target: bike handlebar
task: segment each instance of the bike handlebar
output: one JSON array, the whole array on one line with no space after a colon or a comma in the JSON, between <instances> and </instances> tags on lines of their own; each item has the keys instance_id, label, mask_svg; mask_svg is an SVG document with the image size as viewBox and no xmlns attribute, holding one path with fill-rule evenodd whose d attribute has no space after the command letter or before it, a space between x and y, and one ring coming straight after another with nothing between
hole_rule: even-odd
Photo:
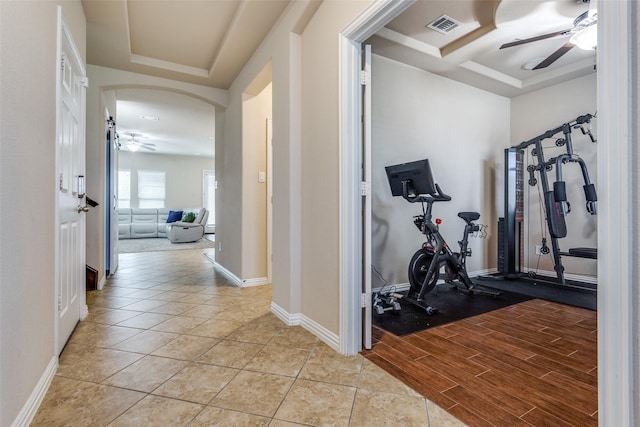
<instances>
[{"instance_id":1,"label":"bike handlebar","mask_svg":"<svg viewBox=\"0 0 640 427\"><path fill-rule=\"evenodd\" d=\"M437 192L436 194L423 194L412 196L409 195L405 187L403 190L403 198L411 203L422 202L430 202L449 201L453 198L443 192L440 187L436 182L435 185Z\"/></svg>"},{"instance_id":2,"label":"bike handlebar","mask_svg":"<svg viewBox=\"0 0 640 427\"><path fill-rule=\"evenodd\" d=\"M451 199L451 197L443 192L440 187L436 182L435 185L438 193L439 194L431 196L433 197L435 201L450 201Z\"/></svg>"}]
</instances>

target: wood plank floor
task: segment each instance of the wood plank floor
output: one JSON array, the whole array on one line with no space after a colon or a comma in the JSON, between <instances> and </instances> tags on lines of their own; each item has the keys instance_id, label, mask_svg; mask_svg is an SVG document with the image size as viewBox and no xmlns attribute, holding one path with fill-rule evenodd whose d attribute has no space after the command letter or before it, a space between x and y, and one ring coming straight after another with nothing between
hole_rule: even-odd
<instances>
[{"instance_id":1,"label":"wood plank floor","mask_svg":"<svg viewBox=\"0 0 640 427\"><path fill-rule=\"evenodd\" d=\"M597 312L535 299L464 320L401 337L374 327L374 347L363 355L470 426L597 426Z\"/></svg>"}]
</instances>

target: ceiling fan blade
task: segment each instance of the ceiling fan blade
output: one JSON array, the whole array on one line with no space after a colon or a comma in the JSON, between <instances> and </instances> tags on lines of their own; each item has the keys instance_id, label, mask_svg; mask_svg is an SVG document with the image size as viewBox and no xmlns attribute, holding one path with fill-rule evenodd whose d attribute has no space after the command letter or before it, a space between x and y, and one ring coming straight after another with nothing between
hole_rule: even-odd
<instances>
[{"instance_id":1,"label":"ceiling fan blade","mask_svg":"<svg viewBox=\"0 0 640 427\"><path fill-rule=\"evenodd\" d=\"M562 56L572 49L575 45L570 42L567 42L561 47L541 62L532 69L535 70L547 67L557 60Z\"/></svg>"},{"instance_id":2,"label":"ceiling fan blade","mask_svg":"<svg viewBox=\"0 0 640 427\"><path fill-rule=\"evenodd\" d=\"M572 29L566 29L568 30L563 30L534 37L518 40L508 43L501 45L499 49L507 48L524 44L537 41L555 37L566 35L570 33Z\"/></svg>"},{"instance_id":3,"label":"ceiling fan blade","mask_svg":"<svg viewBox=\"0 0 640 427\"><path fill-rule=\"evenodd\" d=\"M146 150L152 151L156 151L156 148L155 147L145 146L140 147Z\"/></svg>"}]
</instances>

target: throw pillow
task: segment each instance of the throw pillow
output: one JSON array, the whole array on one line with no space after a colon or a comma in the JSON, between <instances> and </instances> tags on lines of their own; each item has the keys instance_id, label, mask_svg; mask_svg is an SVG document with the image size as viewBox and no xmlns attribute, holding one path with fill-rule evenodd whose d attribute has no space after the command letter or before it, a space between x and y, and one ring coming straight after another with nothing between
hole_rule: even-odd
<instances>
[{"instance_id":1,"label":"throw pillow","mask_svg":"<svg viewBox=\"0 0 640 427\"><path fill-rule=\"evenodd\" d=\"M183 211L170 211L167 218L166 223L171 223L176 222L181 220L183 213Z\"/></svg>"},{"instance_id":2,"label":"throw pillow","mask_svg":"<svg viewBox=\"0 0 640 427\"><path fill-rule=\"evenodd\" d=\"M182 222L193 223L196 217L196 214L192 212L187 212L182 218Z\"/></svg>"}]
</instances>

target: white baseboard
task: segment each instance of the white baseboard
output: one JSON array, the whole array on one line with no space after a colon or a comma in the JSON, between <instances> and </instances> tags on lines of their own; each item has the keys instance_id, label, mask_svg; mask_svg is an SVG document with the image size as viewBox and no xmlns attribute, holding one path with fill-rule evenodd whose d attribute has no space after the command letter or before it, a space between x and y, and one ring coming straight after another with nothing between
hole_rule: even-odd
<instances>
[{"instance_id":1,"label":"white baseboard","mask_svg":"<svg viewBox=\"0 0 640 427\"><path fill-rule=\"evenodd\" d=\"M11 425L13 427L28 427L32 421L49 387L58 367L58 358L54 355L50 361L29 398L16 418Z\"/></svg>"},{"instance_id":2,"label":"white baseboard","mask_svg":"<svg viewBox=\"0 0 640 427\"><path fill-rule=\"evenodd\" d=\"M326 344L336 351L340 353L340 341L338 335L328 330L321 325L301 313L291 314L273 302L271 304L271 312L282 321L289 326L300 326L313 334Z\"/></svg>"},{"instance_id":3,"label":"white baseboard","mask_svg":"<svg viewBox=\"0 0 640 427\"><path fill-rule=\"evenodd\" d=\"M103 275L100 280L98 284L97 285L97 290L102 290L106 282L106 280L105 275Z\"/></svg>"},{"instance_id":4,"label":"white baseboard","mask_svg":"<svg viewBox=\"0 0 640 427\"><path fill-rule=\"evenodd\" d=\"M265 285L270 283L267 277L256 278L248 279L241 279L220 264L214 261L214 268L231 280L235 286L242 287L249 287L256 286Z\"/></svg>"},{"instance_id":5,"label":"white baseboard","mask_svg":"<svg viewBox=\"0 0 640 427\"><path fill-rule=\"evenodd\" d=\"M241 287L242 285L242 280L235 275L220 264L219 263L214 261L214 268L217 270L229 279L236 286Z\"/></svg>"},{"instance_id":6,"label":"white baseboard","mask_svg":"<svg viewBox=\"0 0 640 427\"><path fill-rule=\"evenodd\" d=\"M81 321L85 319L88 316L89 312L88 305L85 304L81 307L80 312L80 319Z\"/></svg>"},{"instance_id":7,"label":"white baseboard","mask_svg":"<svg viewBox=\"0 0 640 427\"><path fill-rule=\"evenodd\" d=\"M267 277L263 277L259 278L247 279L242 280L242 285L240 286L246 287L259 286L269 284L269 281Z\"/></svg>"},{"instance_id":8,"label":"white baseboard","mask_svg":"<svg viewBox=\"0 0 640 427\"><path fill-rule=\"evenodd\" d=\"M290 314L285 310L272 301L271 304L271 312L288 326L296 326L301 324L300 314Z\"/></svg>"}]
</instances>

